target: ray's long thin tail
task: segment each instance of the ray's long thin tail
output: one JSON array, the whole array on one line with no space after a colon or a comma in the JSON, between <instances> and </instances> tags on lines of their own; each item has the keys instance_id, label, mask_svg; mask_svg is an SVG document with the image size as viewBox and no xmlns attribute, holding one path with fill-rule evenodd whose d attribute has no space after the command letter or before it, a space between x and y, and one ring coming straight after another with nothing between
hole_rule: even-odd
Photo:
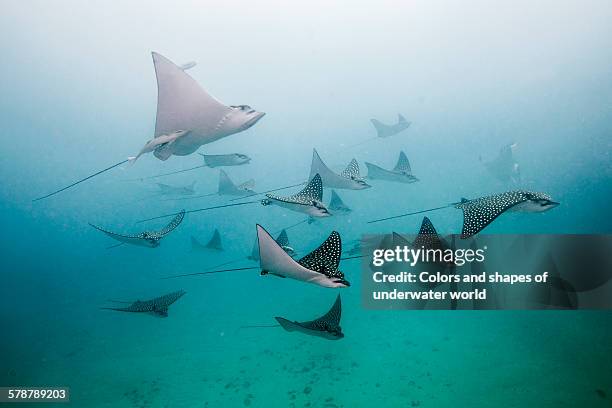
<instances>
[{"instance_id":1,"label":"ray's long thin tail","mask_svg":"<svg viewBox=\"0 0 612 408\"><path fill-rule=\"evenodd\" d=\"M103 173L121 165L127 163L130 159L126 159L97 172L60 189L46 195L32 200L34 202L45 199L52 196L64 191L83 182Z\"/></svg>"},{"instance_id":2,"label":"ray's long thin tail","mask_svg":"<svg viewBox=\"0 0 612 408\"><path fill-rule=\"evenodd\" d=\"M193 276L213 274L221 273L238 271L251 270L259 269L259 266L255 267L246 267L229 269L209 271L191 273L187 274L174 275L170 276L162 277L159 279L169 279L182 277Z\"/></svg>"},{"instance_id":3,"label":"ray's long thin tail","mask_svg":"<svg viewBox=\"0 0 612 408\"><path fill-rule=\"evenodd\" d=\"M275 325L252 325L240 326L239 329L244 329L261 328L268 328L281 327L280 323Z\"/></svg>"},{"instance_id":4,"label":"ray's long thin tail","mask_svg":"<svg viewBox=\"0 0 612 408\"><path fill-rule=\"evenodd\" d=\"M185 214L193 213L198 212L221 208L245 205L250 204L257 203L261 202L258 200L254 200L256 201L251 201L239 203L221 205L191 210L185 211ZM181 212L174 212L176 213L165 214L160 216L154 217L147 219L140 220L136 222L137 224L149 221L154 220L171 217L178 215Z\"/></svg>"},{"instance_id":5,"label":"ray's long thin tail","mask_svg":"<svg viewBox=\"0 0 612 408\"><path fill-rule=\"evenodd\" d=\"M216 192L212 193L210 193L202 195L192 196L184 197L170 198L162 200L160 201L179 201L196 199L200 198L213 196L219 194Z\"/></svg>"},{"instance_id":6,"label":"ray's long thin tail","mask_svg":"<svg viewBox=\"0 0 612 408\"><path fill-rule=\"evenodd\" d=\"M413 215L424 213L438 210L442 209L449 208L455 205L456 204L450 204L442 206L428 209L412 212L393 216L374 220L368 221L367 220L367 224L370 224L384 221L403 217Z\"/></svg>"},{"instance_id":7,"label":"ray's long thin tail","mask_svg":"<svg viewBox=\"0 0 612 408\"><path fill-rule=\"evenodd\" d=\"M277 188L257 193L255 193L242 197L235 198L228 201L234 201L244 199L251 197L260 195L273 192L280 191L282 190L300 186L304 185L308 182L302 182L300 183L288 186Z\"/></svg>"},{"instance_id":8,"label":"ray's long thin tail","mask_svg":"<svg viewBox=\"0 0 612 408\"><path fill-rule=\"evenodd\" d=\"M111 249L121 246L125 244L126 243L122 242L120 243L106 247L106 249Z\"/></svg>"},{"instance_id":9,"label":"ray's long thin tail","mask_svg":"<svg viewBox=\"0 0 612 408\"><path fill-rule=\"evenodd\" d=\"M199 165L191 168L179 170L167 173L164 173L156 175L145 177L138 179L134 179L137 180L147 180L162 177L181 173L186 172L205 167L209 167L205 164L203 165Z\"/></svg>"}]
</instances>

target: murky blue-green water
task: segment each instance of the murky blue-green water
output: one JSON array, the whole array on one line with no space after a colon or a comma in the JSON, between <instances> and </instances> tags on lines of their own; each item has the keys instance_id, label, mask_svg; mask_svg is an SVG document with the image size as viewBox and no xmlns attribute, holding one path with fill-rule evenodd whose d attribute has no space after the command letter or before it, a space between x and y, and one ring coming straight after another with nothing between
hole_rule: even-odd
<instances>
[{"instance_id":1,"label":"murky blue-green water","mask_svg":"<svg viewBox=\"0 0 612 408\"><path fill-rule=\"evenodd\" d=\"M0 17L0 87L1 183L0 386L70 386L73 407L369 407L610 406L612 402L612 314L605 312L498 312L368 311L361 307L359 259L340 264L352 286L342 290L344 339L334 342L273 328L239 329L245 325L271 325L275 315L305 321L327 312L338 291L259 274L257 270L166 280L162 276L202 271L236 259L228 268L248 266L257 222L274 232L305 219L303 215L257 204L188 214L181 226L154 249L129 246L105 249L115 242L88 226L88 222L121 232L139 231L136 221L166 213L227 203L229 198L213 197L182 201L162 201L154 181L131 180L202 164L200 156L174 157L164 163L149 155L36 204L31 200L136 153L153 134L157 91L150 51L158 51L179 64L193 60L199 63L188 72L207 90L228 105L248 104L268 114L252 128L199 149L210 154L241 152L253 158L249 165L224 168L237 183L254 177L259 191L301 182L308 176L313 147L332 169L339 171L355 156L365 174L365 160L390 168L404 149L420 182L408 185L372 181L371 190L338 192L354 213L289 229L290 244L303 256L337 229L346 243L373 232L417 232L420 215L372 225L365 221L512 189L489 175L478 158L492 159L503 145L517 141L523 188L548 193L563 205L543 214L506 214L486 229L492 233L610 233L612 110L612 8L608 2L444 2L322 3L229 2L94 4L8 1ZM100 310L111 299L147 299L180 289L188 293L171 307L168 318ZM158 179L175 186L194 184L198 195L216 191L218 170L204 168ZM348 147L376 136L370 118L392 123L400 112L413 124L400 135ZM461 230L461 212L449 208L429 215L439 232L455 233ZM190 236L207 241L216 227L226 248L221 252L191 252ZM163 226L167 219L144 224L152 229Z\"/></svg>"}]
</instances>

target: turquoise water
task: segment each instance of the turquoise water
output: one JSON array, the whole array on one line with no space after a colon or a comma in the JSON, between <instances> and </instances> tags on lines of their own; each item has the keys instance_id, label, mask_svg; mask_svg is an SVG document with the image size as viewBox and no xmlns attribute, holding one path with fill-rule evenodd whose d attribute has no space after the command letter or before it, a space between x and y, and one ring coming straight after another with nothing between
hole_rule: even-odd
<instances>
[{"instance_id":1,"label":"turquoise water","mask_svg":"<svg viewBox=\"0 0 612 408\"><path fill-rule=\"evenodd\" d=\"M166 213L227 203L228 198L214 197L182 201L161 201L155 182L130 180L202 164L199 156L175 157L163 163L149 155L40 203L31 200L136 153L153 134L157 90L149 52L158 51L178 64L194 60L199 63L188 72L206 89L226 104L248 104L268 114L252 128L199 149L210 154L241 152L253 158L249 165L224 168L235 182L255 178L257 191L298 183L307 178L313 147L333 170L339 171L355 156L365 174L365 160L390 168L404 149L420 182L408 185L372 181L373 189L339 192L352 214L288 229L291 245L304 256L336 229L347 247L364 233L417 232L421 216L368 225L368 220L512 189L490 176L477 158L492 159L503 145L517 141L523 188L549 193L561 206L542 214L505 214L485 230L491 233L610 233L612 99L610 6L604 2L547 2L514 4L393 2L365 7L339 3L303 6L268 3L180 4L170 7L139 2L121 6L8 2L0 18L2 158L0 164L2 280L0 287L0 386L70 386L73 407L348 407L532 406L547 407L612 405L612 316L609 312L369 311L361 307L360 260L343 261L341 267L352 286L342 290L344 339L334 342L272 328L244 329L240 326L275 324L274 315L303 322L327 312L338 291L259 274L257 270L166 280L162 276L203 271L233 260L227 267L256 266L249 261L257 222L272 232L305 219L303 215L259 204L188 214L182 225L154 249L126 246L106 250L114 241L89 227L88 222L121 232L139 231L136 221ZM100 310L111 299L149 299L182 288L188 293L170 308L168 319ZM195 181L198 195L216 191L218 171L205 168L158 179L180 187ZM392 124L399 111L414 124L399 135L350 147L375 136L370 117ZM449 208L429 215L440 233L460 232L461 212ZM190 236L205 242L218 227L225 247L224 252L191 253ZM164 226L166 219L144 223L149 229Z\"/></svg>"}]
</instances>

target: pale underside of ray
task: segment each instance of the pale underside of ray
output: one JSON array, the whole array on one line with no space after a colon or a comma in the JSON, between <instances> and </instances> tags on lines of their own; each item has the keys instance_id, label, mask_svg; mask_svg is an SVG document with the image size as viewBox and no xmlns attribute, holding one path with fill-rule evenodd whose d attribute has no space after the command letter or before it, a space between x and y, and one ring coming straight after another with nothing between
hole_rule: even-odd
<instances>
[{"instance_id":1,"label":"pale underside of ray","mask_svg":"<svg viewBox=\"0 0 612 408\"><path fill-rule=\"evenodd\" d=\"M158 84L158 98L155 137L181 130L189 131L189 133L173 142L173 154L183 155L192 153L201 145L214 141L226 135L219 131L219 127L225 117L231 112L231 108L225 105L210 95L189 75L179 67L163 56L157 53L153 53L153 58Z\"/></svg>"},{"instance_id":2,"label":"pale underside of ray","mask_svg":"<svg viewBox=\"0 0 612 408\"><path fill-rule=\"evenodd\" d=\"M276 239L277 244L287 252L287 248L289 245L289 240L285 228L279 234L279 235ZM258 239L256 239L249 259L257 261L260 261L259 248L259 244Z\"/></svg>"},{"instance_id":3,"label":"pale underside of ray","mask_svg":"<svg viewBox=\"0 0 612 408\"><path fill-rule=\"evenodd\" d=\"M313 150L313 154L309 179L311 179L317 174L319 174L322 180L323 186L332 188L345 189L356 189L356 185L355 181L334 172L324 163L315 148Z\"/></svg>"},{"instance_id":4,"label":"pale underside of ray","mask_svg":"<svg viewBox=\"0 0 612 408\"><path fill-rule=\"evenodd\" d=\"M262 270L275 275L283 277L287 277L305 282L312 283L326 287L341 287L345 285L334 282L326 276L318 272L305 268L288 255L278 244L263 227L257 224L257 231L260 259L260 266Z\"/></svg>"},{"instance_id":5,"label":"pale underside of ray","mask_svg":"<svg viewBox=\"0 0 612 408\"><path fill-rule=\"evenodd\" d=\"M159 147L154 153L160 160L165 160L171 155L186 155L192 153L204 144L212 142L227 135L219 130L224 120L231 112L232 108L225 105L210 95L190 76L181 68L160 54L153 52L152 55L157 79L158 91L157 110L155 130L155 138L179 131L187 132L168 145ZM38 201L52 196L128 162L128 158L44 196L34 199Z\"/></svg>"}]
</instances>

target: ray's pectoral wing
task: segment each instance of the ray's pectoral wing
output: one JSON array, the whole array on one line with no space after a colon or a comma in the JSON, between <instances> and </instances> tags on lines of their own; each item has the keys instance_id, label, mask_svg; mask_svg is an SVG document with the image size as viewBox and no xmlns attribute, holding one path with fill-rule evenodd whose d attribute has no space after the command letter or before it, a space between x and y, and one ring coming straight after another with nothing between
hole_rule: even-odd
<instances>
[{"instance_id":1,"label":"ray's pectoral wing","mask_svg":"<svg viewBox=\"0 0 612 408\"><path fill-rule=\"evenodd\" d=\"M185 210L181 210L164 228L158 231L153 234L154 235L159 239L163 238L164 237L176 228L181 224L184 218L185 214Z\"/></svg>"},{"instance_id":2,"label":"ray's pectoral wing","mask_svg":"<svg viewBox=\"0 0 612 408\"><path fill-rule=\"evenodd\" d=\"M310 282L320 276L320 274L303 266L290 257L286 252L261 225L257 225L257 232L260 267L263 274L272 274L281 277L289 277L301 281Z\"/></svg>"},{"instance_id":3,"label":"ray's pectoral wing","mask_svg":"<svg viewBox=\"0 0 612 408\"><path fill-rule=\"evenodd\" d=\"M346 169L342 171L341 176L348 179L361 179L359 165L356 159L353 158L346 168Z\"/></svg>"},{"instance_id":4,"label":"ray's pectoral wing","mask_svg":"<svg viewBox=\"0 0 612 408\"><path fill-rule=\"evenodd\" d=\"M283 329L289 332L296 331L300 331L304 332L304 328L300 326L299 322L291 321L282 317L274 317Z\"/></svg>"},{"instance_id":5,"label":"ray's pectoral wing","mask_svg":"<svg viewBox=\"0 0 612 408\"><path fill-rule=\"evenodd\" d=\"M389 172L388 170L384 169L377 165L367 162L365 162L366 166L368 170L368 174L367 174L369 178L378 178L387 176Z\"/></svg>"},{"instance_id":6,"label":"ray's pectoral wing","mask_svg":"<svg viewBox=\"0 0 612 408\"><path fill-rule=\"evenodd\" d=\"M215 229L212 236L210 240L205 246L206 248L219 250L223 250L223 247L220 233L218 229Z\"/></svg>"},{"instance_id":7,"label":"ray's pectoral wing","mask_svg":"<svg viewBox=\"0 0 612 408\"><path fill-rule=\"evenodd\" d=\"M420 230L413 244L414 247L418 248L423 247L426 249L444 249L442 242L435 228L431 222L428 217L424 217L421 226Z\"/></svg>"},{"instance_id":8,"label":"ray's pectoral wing","mask_svg":"<svg viewBox=\"0 0 612 408\"><path fill-rule=\"evenodd\" d=\"M292 196L284 197L277 196L272 194L265 194L268 198L280 201L299 204L308 205L312 205L313 200L322 201L323 192L322 181L321 176L317 173L309 182L303 190L296 194Z\"/></svg>"},{"instance_id":9,"label":"ray's pectoral wing","mask_svg":"<svg viewBox=\"0 0 612 408\"><path fill-rule=\"evenodd\" d=\"M299 323L299 325L310 330L329 331L336 330L340 330L341 310L341 299L339 293L337 298L329 311L324 315L312 321L305 322Z\"/></svg>"},{"instance_id":10,"label":"ray's pectoral wing","mask_svg":"<svg viewBox=\"0 0 612 408\"><path fill-rule=\"evenodd\" d=\"M376 130L378 134L378 136L381 136L385 134L388 130L388 126L376 119L371 119L370 121Z\"/></svg>"},{"instance_id":11,"label":"ray's pectoral wing","mask_svg":"<svg viewBox=\"0 0 612 408\"><path fill-rule=\"evenodd\" d=\"M314 176L303 190L294 196L294 197L306 200L310 200L314 199L315 200L322 201L323 193L323 189L321 176L319 174L315 174Z\"/></svg>"},{"instance_id":12,"label":"ray's pectoral wing","mask_svg":"<svg viewBox=\"0 0 612 408\"><path fill-rule=\"evenodd\" d=\"M155 137L167 134L179 130L185 130L196 131L200 134L213 134L221 120L230 112L231 108L225 105L210 95L188 74L178 66L160 54L153 52L152 54L158 85L158 98Z\"/></svg>"},{"instance_id":13,"label":"ray's pectoral wing","mask_svg":"<svg viewBox=\"0 0 612 408\"><path fill-rule=\"evenodd\" d=\"M311 164L310 179L311 179L318 174L322 177L326 179L332 179L337 176L322 160L317 151L313 148L313 155Z\"/></svg>"},{"instance_id":14,"label":"ray's pectoral wing","mask_svg":"<svg viewBox=\"0 0 612 408\"><path fill-rule=\"evenodd\" d=\"M457 204L456 207L463 210L464 219L461 238L467 238L476 234L482 230L507 210L520 203L526 200L522 194L513 192L514 193L506 193L493 196L485 197Z\"/></svg>"},{"instance_id":15,"label":"ray's pectoral wing","mask_svg":"<svg viewBox=\"0 0 612 408\"><path fill-rule=\"evenodd\" d=\"M287 233L285 229L283 229L276 239L277 244L282 247L285 247L289 245L289 241Z\"/></svg>"},{"instance_id":16,"label":"ray's pectoral wing","mask_svg":"<svg viewBox=\"0 0 612 408\"><path fill-rule=\"evenodd\" d=\"M134 244L139 244L143 238L138 235L124 235L112 232L92 224L88 224L92 227L97 230L118 241L123 243Z\"/></svg>"},{"instance_id":17,"label":"ray's pectoral wing","mask_svg":"<svg viewBox=\"0 0 612 408\"><path fill-rule=\"evenodd\" d=\"M339 233L334 230L324 243L316 249L296 262L298 263L307 269L318 272L330 278L335 277L343 278L342 273L338 270L341 254L341 239Z\"/></svg>"},{"instance_id":18,"label":"ray's pectoral wing","mask_svg":"<svg viewBox=\"0 0 612 408\"><path fill-rule=\"evenodd\" d=\"M237 189L236 185L233 182L229 177L227 173L223 170L220 170L220 172L218 190L219 193L222 194L234 193Z\"/></svg>"},{"instance_id":19,"label":"ray's pectoral wing","mask_svg":"<svg viewBox=\"0 0 612 408\"><path fill-rule=\"evenodd\" d=\"M411 167L408 159L406 155L403 151L401 151L396 165L393 170L397 172L404 172L408 174L411 174Z\"/></svg>"}]
</instances>

